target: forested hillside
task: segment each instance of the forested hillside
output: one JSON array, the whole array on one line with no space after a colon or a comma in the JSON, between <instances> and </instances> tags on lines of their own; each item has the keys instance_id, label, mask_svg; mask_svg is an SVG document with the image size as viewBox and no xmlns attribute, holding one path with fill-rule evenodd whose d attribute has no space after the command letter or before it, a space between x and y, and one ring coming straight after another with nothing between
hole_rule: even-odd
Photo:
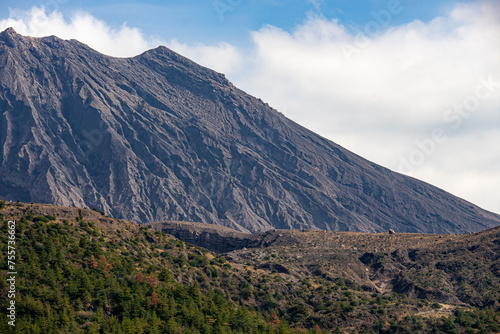
<instances>
[{"instance_id":1,"label":"forested hillside","mask_svg":"<svg viewBox=\"0 0 500 334\"><path fill-rule=\"evenodd\" d=\"M297 282L272 267L267 268L251 265L230 263L221 256L178 240L171 236L131 223L106 217L95 210L6 202L0 203L0 248L3 254L7 254L8 220L16 220L16 333L298 333L404 333L419 332L454 333L492 333L500 331L500 315L494 307L477 308L463 305L447 305L394 293L381 293L366 291L354 283L340 279L332 281L317 275ZM7 308L9 287L5 278L7 258L3 255L0 306L3 313ZM4 318L0 323L0 333L15 333Z\"/></svg>"}]
</instances>

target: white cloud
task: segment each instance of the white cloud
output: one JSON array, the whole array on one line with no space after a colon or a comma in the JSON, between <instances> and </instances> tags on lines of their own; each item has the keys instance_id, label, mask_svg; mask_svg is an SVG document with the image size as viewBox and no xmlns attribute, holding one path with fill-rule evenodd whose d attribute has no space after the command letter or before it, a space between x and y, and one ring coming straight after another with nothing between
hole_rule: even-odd
<instances>
[{"instance_id":1,"label":"white cloud","mask_svg":"<svg viewBox=\"0 0 500 334\"><path fill-rule=\"evenodd\" d=\"M203 65L214 69L220 72L229 73L238 66L241 59L239 52L236 48L226 43L221 43L215 46L209 46L202 44L191 46L174 41L170 42L146 36L138 29L130 27L125 23L118 29L113 29L106 23L85 12L77 12L67 21L60 12L56 11L47 14L43 7L34 7L27 11L16 10L11 12L9 18L0 20L0 31L12 26L18 33L35 37L54 35L64 39L76 39L85 44L104 54L119 57L131 57L160 45L165 45L187 57L191 58Z\"/></svg>"},{"instance_id":2,"label":"white cloud","mask_svg":"<svg viewBox=\"0 0 500 334\"><path fill-rule=\"evenodd\" d=\"M180 43L175 40L165 44L167 46L171 49L205 66L228 75L239 70L243 63L243 56L240 50L234 46L224 42L214 46L210 45L199 44L192 46Z\"/></svg>"},{"instance_id":3,"label":"white cloud","mask_svg":"<svg viewBox=\"0 0 500 334\"><path fill-rule=\"evenodd\" d=\"M132 56L161 44L165 45L203 65L224 73L238 86L253 95L260 97L299 123L365 157L394 170L401 169L401 161L424 156L422 161L412 165L409 174L427 181L481 206L500 213L500 152L497 147L500 140L500 86L493 85L489 97L478 99L478 105L471 105L482 81L490 76L494 82L500 82L500 15L492 1L457 5L450 12L427 23L416 21L400 26L389 26L396 11L383 22L376 18L364 27L366 35L357 35L337 21L310 14L305 22L289 32L269 25L251 33L252 45L244 51L226 43L215 45L188 45L175 41L162 41L146 36L138 29L125 25L115 29L85 12L76 13L68 21L58 11L48 14L41 8L33 8L29 11L11 13L10 18L0 21L0 31L12 25L20 34L35 36L56 35L66 39L75 38L106 54L117 56ZM442 130L444 139L429 145L433 131ZM471 112L463 111L468 102ZM482 97L487 92L481 88ZM321 1L310 1L319 5Z\"/></svg>"},{"instance_id":4,"label":"white cloud","mask_svg":"<svg viewBox=\"0 0 500 334\"><path fill-rule=\"evenodd\" d=\"M314 15L290 32L269 25L252 33L255 50L255 59L249 72L237 78L236 83L252 94L260 97L296 121L359 154L396 171L400 169L401 159L409 159L410 155L421 149L416 143L425 143L436 129L441 129L446 140L436 143L432 150L424 152L424 160L413 166L410 174L436 185L486 208L500 213L499 161L498 136L484 134L487 130L499 135L500 85L492 87L492 93L480 88L482 80L492 76L494 82L500 83L500 16L493 1L458 5L450 12L427 23L415 21L405 25L370 30L376 34L356 35L337 21ZM488 98L475 99L477 89ZM453 109L455 105L461 106L462 111ZM376 18L369 27L376 27Z\"/></svg>"},{"instance_id":5,"label":"white cloud","mask_svg":"<svg viewBox=\"0 0 500 334\"><path fill-rule=\"evenodd\" d=\"M104 22L99 20L85 12L76 12L68 23L61 13L56 11L49 14L46 13L44 8L38 7L34 7L28 11L13 11L9 18L0 21L0 31L8 27L13 27L18 33L35 37L40 37L54 35L64 39L76 39L105 54L122 57L134 56L150 48L158 45L158 41L146 39L139 29L128 27L125 23L118 29L112 29Z\"/></svg>"},{"instance_id":6,"label":"white cloud","mask_svg":"<svg viewBox=\"0 0 500 334\"><path fill-rule=\"evenodd\" d=\"M324 2L324 0L308 0L308 1L316 10L320 10L321 7Z\"/></svg>"}]
</instances>

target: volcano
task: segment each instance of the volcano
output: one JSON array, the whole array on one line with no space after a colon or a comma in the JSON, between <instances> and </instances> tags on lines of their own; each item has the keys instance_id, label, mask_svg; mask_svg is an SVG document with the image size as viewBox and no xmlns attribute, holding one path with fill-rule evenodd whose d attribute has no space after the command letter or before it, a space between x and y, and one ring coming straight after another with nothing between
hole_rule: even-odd
<instances>
[{"instance_id":1,"label":"volcano","mask_svg":"<svg viewBox=\"0 0 500 334\"><path fill-rule=\"evenodd\" d=\"M115 217L142 223L169 220L187 221L223 225L244 232L254 232L275 229L310 229L375 232L394 230L398 232L459 233L483 230L500 224L500 217L424 182L396 173L371 162L295 123L260 100L238 89L221 74L199 65L165 47L159 47L132 58L115 58L106 56L75 40L63 40L56 37L33 38L19 35L11 28L0 33L0 195L3 199L95 208Z\"/></svg>"}]
</instances>

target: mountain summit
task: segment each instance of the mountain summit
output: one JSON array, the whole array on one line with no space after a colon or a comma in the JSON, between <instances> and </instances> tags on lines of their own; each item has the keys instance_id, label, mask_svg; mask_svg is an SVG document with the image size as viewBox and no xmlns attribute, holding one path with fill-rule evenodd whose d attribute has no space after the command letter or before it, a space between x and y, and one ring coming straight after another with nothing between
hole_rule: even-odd
<instances>
[{"instance_id":1,"label":"mountain summit","mask_svg":"<svg viewBox=\"0 0 500 334\"><path fill-rule=\"evenodd\" d=\"M6 199L74 206L96 207L115 217L141 222L165 220L183 220L223 225L242 231L260 231L275 228L299 228L377 232L392 228L396 231L454 233L477 231L500 224L500 216L493 214L428 184L393 172L368 161L293 122L261 101L234 87L223 75L201 66L164 47L154 49L132 58L114 58L103 55L75 40L66 41L56 37L34 38L19 36L12 28L0 33L0 196Z\"/></svg>"}]
</instances>

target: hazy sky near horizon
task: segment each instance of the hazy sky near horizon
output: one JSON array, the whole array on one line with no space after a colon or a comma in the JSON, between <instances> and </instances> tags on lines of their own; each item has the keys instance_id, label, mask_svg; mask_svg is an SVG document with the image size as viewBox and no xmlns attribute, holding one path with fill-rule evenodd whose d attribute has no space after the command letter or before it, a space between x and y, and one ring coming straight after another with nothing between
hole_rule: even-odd
<instances>
[{"instance_id":1,"label":"hazy sky near horizon","mask_svg":"<svg viewBox=\"0 0 500 334\"><path fill-rule=\"evenodd\" d=\"M251 94L261 98L293 120L370 160L396 171L421 179L494 212L500 213L500 1L392 0L331 1L315 0L273 1L249 0L120 1L44 0L5 0L0 5L0 31L10 26L22 34L36 36L55 35L66 39L75 38L106 54L122 57L134 56L158 45L165 45L203 65L224 73L236 85Z\"/></svg>"}]
</instances>

